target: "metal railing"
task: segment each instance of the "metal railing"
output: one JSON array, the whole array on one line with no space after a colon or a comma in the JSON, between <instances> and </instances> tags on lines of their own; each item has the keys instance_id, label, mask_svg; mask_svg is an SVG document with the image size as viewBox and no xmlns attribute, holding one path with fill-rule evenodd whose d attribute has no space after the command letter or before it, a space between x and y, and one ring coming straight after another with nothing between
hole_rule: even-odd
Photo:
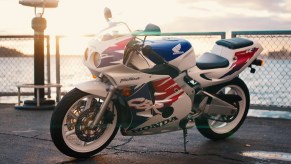
<instances>
[{"instance_id":1,"label":"metal railing","mask_svg":"<svg viewBox=\"0 0 291 164\"><path fill-rule=\"evenodd\" d=\"M251 103L253 107L257 108L261 108L275 110L279 109L282 110L291 108L291 54L291 31L285 31L236 31L232 32L231 37L240 37L257 40L262 44L264 50L259 57L265 61L265 65L263 67L259 67L254 75L250 75L249 71L244 71L240 76L246 81L250 90L251 96Z\"/></svg>"}]
</instances>

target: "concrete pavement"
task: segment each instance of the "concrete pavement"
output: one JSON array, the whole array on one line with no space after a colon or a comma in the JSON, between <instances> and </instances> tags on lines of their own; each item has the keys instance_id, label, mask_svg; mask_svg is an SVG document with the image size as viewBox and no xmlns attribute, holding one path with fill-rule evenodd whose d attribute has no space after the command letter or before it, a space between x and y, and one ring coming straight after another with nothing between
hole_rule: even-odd
<instances>
[{"instance_id":1,"label":"concrete pavement","mask_svg":"<svg viewBox=\"0 0 291 164\"><path fill-rule=\"evenodd\" d=\"M83 160L79 160L66 156L59 152L50 139L49 124L52 111L48 110L36 111L38 110L15 110L13 104L0 104L0 163L204 163L291 163L291 120L258 118L249 117L238 132L228 139L223 141L215 142L204 138L195 128L188 130L189 136L189 142L187 146L189 154L183 154L183 138L182 131L147 136L129 137L124 137L119 133L110 145L99 154L91 158Z\"/></svg>"}]
</instances>

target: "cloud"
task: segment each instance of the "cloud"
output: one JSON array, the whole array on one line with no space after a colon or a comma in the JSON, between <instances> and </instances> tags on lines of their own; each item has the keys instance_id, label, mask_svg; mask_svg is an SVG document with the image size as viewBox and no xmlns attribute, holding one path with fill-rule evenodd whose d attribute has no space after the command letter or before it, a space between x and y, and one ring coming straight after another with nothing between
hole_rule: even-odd
<instances>
[{"instance_id":1,"label":"cloud","mask_svg":"<svg viewBox=\"0 0 291 164\"><path fill-rule=\"evenodd\" d=\"M224 31L247 30L291 30L291 12L287 12L291 10L291 1L283 0L245 0L240 2L231 0L195 0L197 1L189 0L177 0L177 2L185 7L184 14L180 14L178 18L173 21L173 22L163 26L165 27L167 31Z\"/></svg>"},{"instance_id":2,"label":"cloud","mask_svg":"<svg viewBox=\"0 0 291 164\"><path fill-rule=\"evenodd\" d=\"M288 21L284 21L275 17L265 18L267 17L258 18L260 17L243 17L239 15L232 15L232 16L224 18L209 18L207 19L191 17L180 17L172 22L168 24L162 26L162 31L165 32L183 32L206 31L229 31L250 30L286 30L291 29L291 25Z\"/></svg>"},{"instance_id":3,"label":"cloud","mask_svg":"<svg viewBox=\"0 0 291 164\"><path fill-rule=\"evenodd\" d=\"M237 7L249 9L258 10L265 10L278 13L287 12L291 11L291 9L288 4L290 4L290 2L286 0L246 0L242 1L226 0L214 0L216 1L210 0L195 0L197 1L189 0L177 0L178 3L190 5L192 5L188 7L195 7L195 4L201 2L205 2L216 3L221 5L229 9L233 7Z\"/></svg>"}]
</instances>

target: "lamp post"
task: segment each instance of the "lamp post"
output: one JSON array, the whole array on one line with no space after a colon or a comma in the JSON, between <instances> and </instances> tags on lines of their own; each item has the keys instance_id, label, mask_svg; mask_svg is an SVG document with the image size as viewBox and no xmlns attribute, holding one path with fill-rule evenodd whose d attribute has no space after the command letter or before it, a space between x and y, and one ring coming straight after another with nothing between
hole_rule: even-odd
<instances>
[{"instance_id":1,"label":"lamp post","mask_svg":"<svg viewBox=\"0 0 291 164\"><path fill-rule=\"evenodd\" d=\"M56 8L58 5L58 0L20 0L19 3L25 6L35 7L35 16L32 20L32 22L31 26L34 31L34 85L29 85L32 87L30 88L35 88L34 91L34 99L32 100L28 100L24 101L24 104L22 105L15 106L16 109L53 109L55 106L55 101L53 100L49 100L45 99L44 94L45 96L44 88L47 88L44 83L44 30L46 29L47 25L46 19L43 16L45 7L46 8ZM42 8L42 12L41 13L37 13L37 8Z\"/></svg>"}]
</instances>

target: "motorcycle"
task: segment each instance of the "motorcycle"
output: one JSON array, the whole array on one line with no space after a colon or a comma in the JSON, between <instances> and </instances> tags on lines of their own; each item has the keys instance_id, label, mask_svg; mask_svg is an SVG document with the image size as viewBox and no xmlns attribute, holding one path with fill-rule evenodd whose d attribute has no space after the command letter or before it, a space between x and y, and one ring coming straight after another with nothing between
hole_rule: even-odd
<instances>
[{"instance_id":1,"label":"motorcycle","mask_svg":"<svg viewBox=\"0 0 291 164\"><path fill-rule=\"evenodd\" d=\"M264 48L256 41L240 38L218 40L211 51L205 53L196 60L193 47L187 40L178 38L167 38L148 40L147 36L161 35L160 27L152 24L147 25L143 31L131 32L125 22L110 22L111 14L110 9L105 9L105 16L109 23L108 27L101 31L97 39L90 42L83 58L83 63L91 72L95 79L76 85L76 88L67 93L58 104L52 115L50 127L51 136L55 146L63 153L74 158L84 158L92 156L106 148L114 138L120 128L121 135L128 136L148 135L183 130L184 151L187 152L186 146L187 142L187 130L195 126L202 135L213 140L222 140L234 134L240 127L246 118L249 109L250 99L248 88L244 82L239 78L239 74L249 66L252 73L256 72L254 66L261 66L264 62L257 58Z\"/></svg>"}]
</instances>

